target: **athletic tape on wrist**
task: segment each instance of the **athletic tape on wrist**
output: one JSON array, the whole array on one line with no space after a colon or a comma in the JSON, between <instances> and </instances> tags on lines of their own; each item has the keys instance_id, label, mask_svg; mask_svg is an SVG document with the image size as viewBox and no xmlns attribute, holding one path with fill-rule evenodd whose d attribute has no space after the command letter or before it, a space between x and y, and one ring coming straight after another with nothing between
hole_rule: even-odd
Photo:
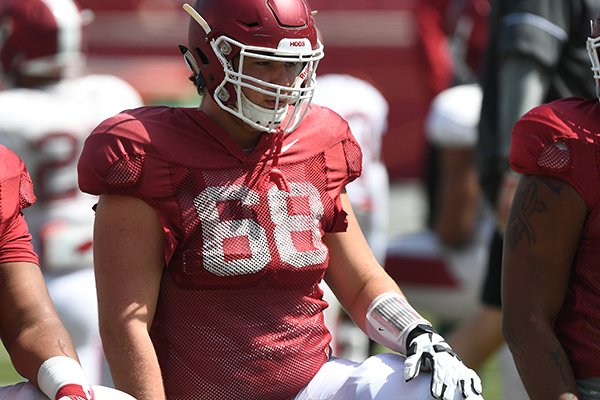
<instances>
[{"instance_id":1,"label":"athletic tape on wrist","mask_svg":"<svg viewBox=\"0 0 600 400\"><path fill-rule=\"evenodd\" d=\"M367 334L375 341L395 351L406 354L406 339L411 330L420 324L432 325L428 321L421 316L408 302L406 299L399 294L394 292L387 292L380 295L373 300L367 312L366 319L366 326Z\"/></svg>"},{"instance_id":2,"label":"athletic tape on wrist","mask_svg":"<svg viewBox=\"0 0 600 400\"><path fill-rule=\"evenodd\" d=\"M57 393L62 386L69 384L79 385L85 388L88 384L85 375L79 363L74 359L64 356L56 356L48 359L41 365L38 371L37 378L39 387L42 392L51 399L55 399Z\"/></svg>"}]
</instances>

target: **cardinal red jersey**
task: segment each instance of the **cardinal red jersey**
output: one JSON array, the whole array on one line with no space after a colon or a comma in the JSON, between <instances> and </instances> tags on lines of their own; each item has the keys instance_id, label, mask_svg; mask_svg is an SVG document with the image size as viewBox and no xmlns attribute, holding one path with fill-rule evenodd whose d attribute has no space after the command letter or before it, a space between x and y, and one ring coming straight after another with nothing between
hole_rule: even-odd
<instances>
[{"instance_id":1,"label":"cardinal red jersey","mask_svg":"<svg viewBox=\"0 0 600 400\"><path fill-rule=\"evenodd\" d=\"M322 240L324 233L346 230L346 213L341 209L340 194L345 185L361 173L361 153L345 122L331 111L314 105L297 130L284 136L278 153L277 135L263 134L253 151L245 151L199 109L148 107L121 114L102 123L86 141L78 166L80 189L91 194L116 193L141 198L154 207L163 225L167 268L164 274L151 333L161 366L168 398L197 400L290 399L311 379L328 358L330 336L323 322L322 310L326 307L319 284L328 265L328 250Z\"/></svg>"},{"instance_id":2,"label":"cardinal red jersey","mask_svg":"<svg viewBox=\"0 0 600 400\"><path fill-rule=\"evenodd\" d=\"M569 358L576 377L581 379L600 376L600 283L600 105L597 100L588 100L580 98L568 98L537 107L525 115L514 127L510 157L511 165L515 171L526 174L549 176L566 182L572 186L586 203L589 213L580 239L580 243L572 270L568 290L563 307L555 323L555 331Z\"/></svg>"},{"instance_id":3,"label":"cardinal red jersey","mask_svg":"<svg viewBox=\"0 0 600 400\"><path fill-rule=\"evenodd\" d=\"M13 262L30 262L37 263L38 259L32 248L31 237L26 223L20 210L33 204L35 200L31 179L25 165L19 157L4 146L0 145L0 263Z\"/></svg>"}]
</instances>

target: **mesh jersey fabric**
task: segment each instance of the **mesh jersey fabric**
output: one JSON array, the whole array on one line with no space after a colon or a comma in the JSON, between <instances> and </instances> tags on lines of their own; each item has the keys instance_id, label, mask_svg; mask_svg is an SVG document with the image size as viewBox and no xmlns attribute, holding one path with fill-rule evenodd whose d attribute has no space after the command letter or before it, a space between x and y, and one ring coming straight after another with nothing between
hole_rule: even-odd
<instances>
[{"instance_id":1,"label":"mesh jersey fabric","mask_svg":"<svg viewBox=\"0 0 600 400\"><path fill-rule=\"evenodd\" d=\"M116 193L139 197L155 208L163 225L167 269L164 273L151 334L160 363L168 399L242 400L248 397L277 400L290 399L312 378L327 359L330 336L323 322L322 310L326 307L319 284L327 267L329 254L322 240L323 233L346 230L345 215L339 197L344 186L360 174L361 152L346 123L332 111L314 105L295 132L285 134L277 167L289 184L289 193L274 184L260 185L272 166L275 135L263 134L253 152L247 154L199 109L147 107L121 114L102 123L87 140L79 162L79 181L81 189L92 194Z\"/></svg>"},{"instance_id":2,"label":"mesh jersey fabric","mask_svg":"<svg viewBox=\"0 0 600 400\"><path fill-rule=\"evenodd\" d=\"M571 362L576 378L581 379L600 376L600 340L600 269L598 265L600 254L600 134L600 105L597 99L568 98L540 106L530 111L515 125L510 157L511 166L515 171L525 174L547 176L564 181L572 186L586 203L589 212L581 235L580 242L572 269L569 286L563 306L554 324L557 335Z\"/></svg>"},{"instance_id":3,"label":"mesh jersey fabric","mask_svg":"<svg viewBox=\"0 0 600 400\"><path fill-rule=\"evenodd\" d=\"M34 253L28 228L21 211L33 204L36 200L31 179L24 163L16 154L4 146L0 145L0 259L0 263L20 261L38 263L37 253Z\"/></svg>"}]
</instances>

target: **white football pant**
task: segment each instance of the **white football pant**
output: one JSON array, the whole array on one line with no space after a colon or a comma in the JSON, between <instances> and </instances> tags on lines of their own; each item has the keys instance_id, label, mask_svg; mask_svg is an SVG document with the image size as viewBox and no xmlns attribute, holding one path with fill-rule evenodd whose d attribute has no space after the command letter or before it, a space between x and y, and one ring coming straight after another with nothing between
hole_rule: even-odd
<instances>
[{"instance_id":1,"label":"white football pant","mask_svg":"<svg viewBox=\"0 0 600 400\"><path fill-rule=\"evenodd\" d=\"M406 383L404 379L404 357L396 354L388 353L370 357L362 363L354 362L343 359L332 358L323 366L307 386L296 396L293 400L417 400L433 399L430 391L431 373L421 372L418 377ZM464 400L459 388L457 389L453 400Z\"/></svg>"}]
</instances>

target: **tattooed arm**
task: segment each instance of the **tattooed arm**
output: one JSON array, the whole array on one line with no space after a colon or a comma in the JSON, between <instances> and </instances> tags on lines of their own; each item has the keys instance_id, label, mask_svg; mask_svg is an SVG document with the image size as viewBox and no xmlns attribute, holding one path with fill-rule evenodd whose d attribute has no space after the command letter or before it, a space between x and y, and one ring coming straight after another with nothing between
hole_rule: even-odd
<instances>
[{"instance_id":1,"label":"tattooed arm","mask_svg":"<svg viewBox=\"0 0 600 400\"><path fill-rule=\"evenodd\" d=\"M561 308L567 291L570 273L579 242L580 234L587 216L587 209L583 200L571 186L561 181L544 177L524 176L518 186L508 220L504 245L502 294L503 302L503 328L505 337L515 360L519 373L532 400L541 399L551 399L570 400L578 398L573 371L562 347L553 331L553 322Z\"/></svg>"}]
</instances>

